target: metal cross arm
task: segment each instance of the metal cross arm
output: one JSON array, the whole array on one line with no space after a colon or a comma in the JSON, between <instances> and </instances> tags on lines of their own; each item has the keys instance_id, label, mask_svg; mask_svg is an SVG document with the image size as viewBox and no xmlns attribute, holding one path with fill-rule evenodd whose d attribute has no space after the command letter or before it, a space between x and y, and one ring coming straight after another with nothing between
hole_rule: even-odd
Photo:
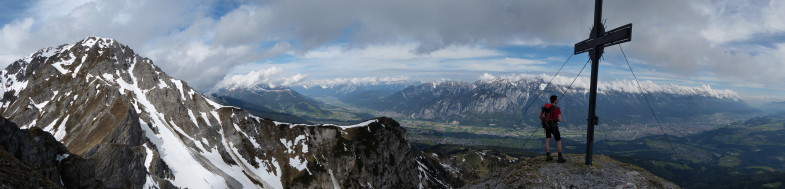
<instances>
[{"instance_id":1,"label":"metal cross arm","mask_svg":"<svg viewBox=\"0 0 785 189\"><path fill-rule=\"evenodd\" d=\"M574 54L578 54L594 50L594 48L598 46L603 47L611 46L622 43L631 41L632 28L632 24L630 23L607 32L603 35L599 37L595 38L590 38L575 44Z\"/></svg>"}]
</instances>

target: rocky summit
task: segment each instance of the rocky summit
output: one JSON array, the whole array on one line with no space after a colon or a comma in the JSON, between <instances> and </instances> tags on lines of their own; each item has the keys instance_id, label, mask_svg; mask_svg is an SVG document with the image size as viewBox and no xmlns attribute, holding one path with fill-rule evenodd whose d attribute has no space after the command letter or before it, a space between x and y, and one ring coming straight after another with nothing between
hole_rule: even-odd
<instances>
[{"instance_id":1,"label":"rocky summit","mask_svg":"<svg viewBox=\"0 0 785 189\"><path fill-rule=\"evenodd\" d=\"M44 178L49 180L31 179L10 187L47 186L53 184L70 188L98 187L103 188L364 188L400 187L405 188L446 188L451 186L438 171L444 168L428 166L438 164L421 157L421 152L412 151L405 137L405 130L391 118L378 118L347 126L323 124L317 125L289 124L256 117L239 108L221 105L203 97L186 83L168 76L149 59L136 54L132 49L112 39L89 37L78 42L40 50L14 62L0 73L0 87L3 95L0 101L0 113L14 124L5 128L3 141L3 157L12 156L8 164L25 163L19 170L37 169L36 178Z\"/></svg>"},{"instance_id":2,"label":"rocky summit","mask_svg":"<svg viewBox=\"0 0 785 189\"><path fill-rule=\"evenodd\" d=\"M505 169L486 175L486 177L469 184L464 188L679 188L678 186L666 180L654 175L648 171L637 166L616 161L606 156L599 155L593 156L593 166L588 166L584 164L583 154L565 154L565 157L569 160L565 163L557 163L554 161L546 161L544 156L529 159L520 162Z\"/></svg>"}]
</instances>

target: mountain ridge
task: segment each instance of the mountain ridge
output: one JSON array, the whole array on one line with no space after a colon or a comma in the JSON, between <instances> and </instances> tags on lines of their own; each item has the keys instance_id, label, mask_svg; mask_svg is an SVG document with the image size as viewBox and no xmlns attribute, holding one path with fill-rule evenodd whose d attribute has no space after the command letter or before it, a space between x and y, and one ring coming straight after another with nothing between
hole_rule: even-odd
<instances>
[{"instance_id":1,"label":"mountain ridge","mask_svg":"<svg viewBox=\"0 0 785 189\"><path fill-rule=\"evenodd\" d=\"M19 124L20 128L38 128L51 133L56 140L61 142L75 155L93 156L96 164L94 171L105 187L183 187L196 188L209 186L216 188L281 188L285 187L320 188L336 185L344 187L378 187L391 185L437 187L449 187L434 174L417 170L418 152L411 151L398 123L388 118L378 118L350 127L331 125L295 125L259 118L239 108L217 104L198 93L185 82L169 77L149 59L140 56L128 47L108 38L88 37L78 42L41 50L13 63L0 73L3 92L0 109L3 116ZM396 154L406 158L390 159ZM349 154L344 149L352 149Z\"/></svg>"}]
</instances>

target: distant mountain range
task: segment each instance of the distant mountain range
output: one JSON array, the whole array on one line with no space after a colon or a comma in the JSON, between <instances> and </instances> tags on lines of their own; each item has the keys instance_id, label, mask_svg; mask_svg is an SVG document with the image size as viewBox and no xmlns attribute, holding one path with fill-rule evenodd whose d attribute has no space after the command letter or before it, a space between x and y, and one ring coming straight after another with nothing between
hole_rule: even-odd
<instances>
[{"instance_id":1,"label":"distant mountain range","mask_svg":"<svg viewBox=\"0 0 785 189\"><path fill-rule=\"evenodd\" d=\"M479 126L492 124L497 125L513 125L523 119L523 124L538 125L537 116L542 105L548 102L549 95L557 95L566 120L564 125L585 125L588 103L588 82L580 79L572 87L568 88L571 80L559 76L547 87L545 77L515 77L485 81L467 82L457 81L378 83L347 83L323 85L314 82L303 86L294 86L290 88L306 95L319 98L333 97L351 105L382 111L391 111L403 114L410 118L428 120L447 123L456 122L463 124ZM602 123L619 124L655 124L653 116L645 100L647 99L660 120L667 123L680 123L700 121L706 121L705 117L721 117L708 122L726 122L759 111L746 104L734 91L713 89L709 86L691 87L657 84L647 81L641 83L645 91L646 99L633 81L600 82L598 93L598 115Z\"/></svg>"}]
</instances>

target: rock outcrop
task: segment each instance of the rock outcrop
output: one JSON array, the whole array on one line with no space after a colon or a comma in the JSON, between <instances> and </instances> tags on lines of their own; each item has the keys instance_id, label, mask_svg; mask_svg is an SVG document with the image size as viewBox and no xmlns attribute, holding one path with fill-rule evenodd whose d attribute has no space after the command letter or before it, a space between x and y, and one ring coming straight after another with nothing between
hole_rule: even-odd
<instances>
[{"instance_id":1,"label":"rock outcrop","mask_svg":"<svg viewBox=\"0 0 785 189\"><path fill-rule=\"evenodd\" d=\"M578 154L564 154L568 160L566 163L557 163L554 161L547 162L543 156L529 159L499 171L486 175L486 177L469 184L464 188L679 188L678 186L666 180L652 174L646 170L631 164L623 163L612 159L606 156L598 155L594 156L593 161L593 166L584 165L583 156Z\"/></svg>"},{"instance_id":2,"label":"rock outcrop","mask_svg":"<svg viewBox=\"0 0 785 189\"><path fill-rule=\"evenodd\" d=\"M0 149L0 188L6 189L17 188L60 188L60 186L54 183L40 173L25 164L12 155L7 152L3 149Z\"/></svg>"},{"instance_id":3,"label":"rock outcrop","mask_svg":"<svg viewBox=\"0 0 785 189\"><path fill-rule=\"evenodd\" d=\"M4 118L0 117L0 150L2 154L2 162L4 171L0 174L5 174L1 183L5 183L12 188L35 188L39 187L48 188L58 188L63 186L71 188L82 188L97 187L101 185L95 178L92 166L86 161L77 155L71 154L62 143L58 142L50 133L43 131L39 127L34 127L30 129L19 129L15 124Z\"/></svg>"}]
</instances>

